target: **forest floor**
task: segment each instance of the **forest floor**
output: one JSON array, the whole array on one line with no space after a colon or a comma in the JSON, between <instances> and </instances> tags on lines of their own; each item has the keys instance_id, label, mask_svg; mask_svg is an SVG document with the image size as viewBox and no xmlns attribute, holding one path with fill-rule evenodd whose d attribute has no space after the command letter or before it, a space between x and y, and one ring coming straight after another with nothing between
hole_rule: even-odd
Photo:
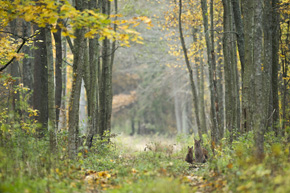
<instances>
[{"instance_id":1,"label":"forest floor","mask_svg":"<svg viewBox=\"0 0 290 193\"><path fill-rule=\"evenodd\" d=\"M32 141L35 139L23 139L26 145L14 144L9 144L15 148L0 148L0 192L6 193L19 192L32 193L37 192L56 193L60 192L67 193L77 193L81 192L88 193L110 192L123 193L174 193L197 192L290 192L290 176L289 145L278 143L272 137L266 136L264 161L260 163L255 160L253 154L253 138L252 134L240 138L230 146L223 140L222 145L215 148L215 156L210 152L209 161L203 164L185 162L188 146L194 146L194 136L178 136L174 138L168 138L157 136L127 136L122 134L112 139L110 143L97 143L89 152L85 149L80 149L77 160L68 160L65 140L66 136L58 140L65 142L60 145L59 152L52 154L47 150L47 142ZM204 147L209 150L209 140L205 135L204 140Z\"/></svg>"},{"instance_id":2,"label":"forest floor","mask_svg":"<svg viewBox=\"0 0 290 193\"><path fill-rule=\"evenodd\" d=\"M102 166L99 167L93 166L93 169L89 168L84 169L85 171L85 182L86 180L88 190L91 191L98 189L105 190L108 192L157 192L162 192L166 193L175 192L194 192L198 191L202 192L214 190L212 187L219 188L223 188L222 181L218 181L214 184L208 182L203 174L202 168L206 168L208 164L190 164L184 161L187 153L187 146L185 145L194 146L193 141L187 145L185 142L179 142L175 139L171 139L154 136L128 136L120 135L112 140L112 147L116 154L107 160L112 163L112 166L102 169Z\"/></svg>"}]
</instances>

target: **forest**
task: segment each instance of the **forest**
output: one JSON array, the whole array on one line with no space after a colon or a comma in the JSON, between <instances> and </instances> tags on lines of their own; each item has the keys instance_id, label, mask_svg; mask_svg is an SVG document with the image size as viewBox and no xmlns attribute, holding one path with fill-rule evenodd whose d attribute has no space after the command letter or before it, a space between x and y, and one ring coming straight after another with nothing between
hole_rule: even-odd
<instances>
[{"instance_id":1,"label":"forest","mask_svg":"<svg viewBox=\"0 0 290 193\"><path fill-rule=\"evenodd\" d=\"M290 187L290 71L290 0L0 0L0 193L78 193L121 192L144 193L230 192L268 192L289 193Z\"/></svg>"}]
</instances>

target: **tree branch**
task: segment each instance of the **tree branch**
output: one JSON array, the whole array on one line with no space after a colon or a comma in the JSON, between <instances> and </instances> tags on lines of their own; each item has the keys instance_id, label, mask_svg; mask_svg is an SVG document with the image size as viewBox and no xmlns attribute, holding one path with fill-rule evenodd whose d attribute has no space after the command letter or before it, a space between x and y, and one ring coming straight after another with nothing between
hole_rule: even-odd
<instances>
[{"instance_id":1,"label":"tree branch","mask_svg":"<svg viewBox=\"0 0 290 193\"><path fill-rule=\"evenodd\" d=\"M74 55L74 47L70 37L68 36L66 36L67 41L72 52Z\"/></svg>"},{"instance_id":2,"label":"tree branch","mask_svg":"<svg viewBox=\"0 0 290 193\"><path fill-rule=\"evenodd\" d=\"M20 36L11 32L5 31L0 31L0 32L10 34L14 36L22 39L23 41L17 50L16 53L19 53L22 48L28 40L37 35L39 33L34 34L31 36L27 38ZM16 57L14 56L11 60L7 62L4 66L0 68L0 72L1 72L7 68L15 59Z\"/></svg>"},{"instance_id":3,"label":"tree branch","mask_svg":"<svg viewBox=\"0 0 290 193\"><path fill-rule=\"evenodd\" d=\"M0 68L0 72L4 70L13 62L16 57L14 56L11 60L2 67ZM19 48L18 49L16 53L20 53L19 52L26 42L28 40L24 39L23 40L23 41Z\"/></svg>"}]
</instances>

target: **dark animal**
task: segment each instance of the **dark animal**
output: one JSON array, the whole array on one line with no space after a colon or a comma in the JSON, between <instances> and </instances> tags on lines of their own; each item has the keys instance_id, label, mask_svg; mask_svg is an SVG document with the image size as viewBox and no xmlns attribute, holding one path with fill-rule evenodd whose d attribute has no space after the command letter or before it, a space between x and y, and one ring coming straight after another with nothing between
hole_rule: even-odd
<instances>
[{"instance_id":1,"label":"dark animal","mask_svg":"<svg viewBox=\"0 0 290 193\"><path fill-rule=\"evenodd\" d=\"M203 163L205 163L208 158L208 151L201 147L201 139L199 140L195 140L195 156L196 162Z\"/></svg>"},{"instance_id":2,"label":"dark animal","mask_svg":"<svg viewBox=\"0 0 290 193\"><path fill-rule=\"evenodd\" d=\"M194 159L193 158L193 146L191 147L188 146L188 152L186 156L185 161L192 164Z\"/></svg>"}]
</instances>

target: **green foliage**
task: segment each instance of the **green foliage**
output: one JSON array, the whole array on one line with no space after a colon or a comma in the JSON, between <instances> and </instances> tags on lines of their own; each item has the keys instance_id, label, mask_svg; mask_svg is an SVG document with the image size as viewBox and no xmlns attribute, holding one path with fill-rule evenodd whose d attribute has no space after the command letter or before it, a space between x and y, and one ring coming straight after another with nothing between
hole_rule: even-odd
<instances>
[{"instance_id":1,"label":"green foliage","mask_svg":"<svg viewBox=\"0 0 290 193\"><path fill-rule=\"evenodd\" d=\"M205 176L209 181L217 178L223 178L228 183L222 188L225 190L235 190L238 192L277 192L275 190L278 184L285 187L280 187L278 188L280 192L287 192L288 187L286 188L285 184L290 178L288 170L290 166L288 161L289 157L289 145L284 145L280 142L284 140L278 139L271 133L267 133L265 136L265 157L262 163L256 160L255 151L254 136L252 132L242 135L233 142L232 146L228 144L226 139L223 139L220 146L216 148L216 154L209 164L208 167L209 171ZM214 171L214 176L209 172Z\"/></svg>"},{"instance_id":2,"label":"green foliage","mask_svg":"<svg viewBox=\"0 0 290 193\"><path fill-rule=\"evenodd\" d=\"M113 193L117 192L124 193L130 192L139 193L181 193L190 192L190 188L179 181L173 178L163 178L159 179L153 179L145 181L141 180L136 183L132 184L134 185L128 184L123 187L124 188L109 191L107 191Z\"/></svg>"}]
</instances>

